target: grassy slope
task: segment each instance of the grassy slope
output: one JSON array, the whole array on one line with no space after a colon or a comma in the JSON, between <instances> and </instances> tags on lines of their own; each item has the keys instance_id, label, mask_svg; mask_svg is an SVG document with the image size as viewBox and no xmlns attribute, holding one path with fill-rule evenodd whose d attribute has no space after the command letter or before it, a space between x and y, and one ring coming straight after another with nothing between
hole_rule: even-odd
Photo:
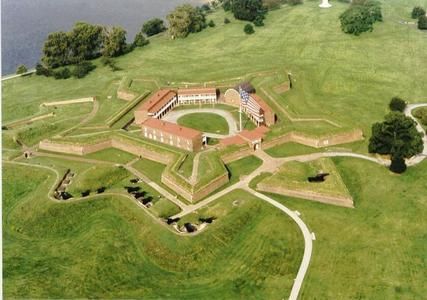
<instances>
[{"instance_id":1,"label":"grassy slope","mask_svg":"<svg viewBox=\"0 0 427 300\"><path fill-rule=\"evenodd\" d=\"M63 204L56 204L43 197L52 181L52 174L40 170L34 180L38 188L26 188L26 178L15 174L31 174L34 169L10 166L5 169L6 194L4 228L4 292L9 297L54 297L58 298L69 297L131 298L135 297L160 298L202 299L247 297L266 298L284 298L288 293L301 256L302 243L295 224L271 207L263 204L244 192L238 191L226 196L216 204L217 210L223 205L234 211L229 214L220 216L221 222L216 222L204 233L193 238L176 236L149 218L129 200L120 198L113 199L106 197L102 199ZM243 198L238 209L232 206L232 201ZM273 264L278 259L282 264Z\"/></svg>"},{"instance_id":2,"label":"grassy slope","mask_svg":"<svg viewBox=\"0 0 427 300\"><path fill-rule=\"evenodd\" d=\"M338 196L349 196L348 190L342 180L340 175L331 159L327 158L323 158L313 161L304 163L295 161L286 163L280 167L277 173L261 182L272 187L279 186L292 190L313 192L325 195ZM308 177L317 175L320 171L331 174L321 183L309 183L307 180Z\"/></svg>"},{"instance_id":3,"label":"grassy slope","mask_svg":"<svg viewBox=\"0 0 427 300\"><path fill-rule=\"evenodd\" d=\"M199 130L203 132L207 132L219 134L228 134L229 130L226 120L222 117L215 114L209 113L193 113L181 117L177 121L180 125Z\"/></svg>"},{"instance_id":4,"label":"grassy slope","mask_svg":"<svg viewBox=\"0 0 427 300\"><path fill-rule=\"evenodd\" d=\"M427 207L426 197L427 183L427 160L418 166L411 168L402 176L392 174L386 169L369 162L348 158L333 159L355 201L355 209L340 208L298 199L294 199L272 195L272 197L281 201L290 208L300 211L304 220L315 233L314 252L307 279L302 290L302 299L376 299L423 299L427 292L424 282L427 275L427 247L425 229L427 225L425 215Z\"/></svg>"}]
</instances>

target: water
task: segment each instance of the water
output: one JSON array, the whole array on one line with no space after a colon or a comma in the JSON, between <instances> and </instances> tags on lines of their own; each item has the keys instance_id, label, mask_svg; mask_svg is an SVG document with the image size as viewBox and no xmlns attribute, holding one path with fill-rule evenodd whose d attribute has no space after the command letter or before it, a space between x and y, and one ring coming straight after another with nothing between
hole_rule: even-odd
<instances>
[{"instance_id":1,"label":"water","mask_svg":"<svg viewBox=\"0 0 427 300\"><path fill-rule=\"evenodd\" d=\"M34 67L41 57L41 50L48 33L55 31L69 31L76 21L85 21L91 23L110 25L120 25L128 31L128 42L133 41L134 36L140 29L144 21L153 17L159 17L163 18L175 7L182 3L201 4L203 0L1 0L1 14L2 70L2 75L14 73L18 64L24 64L29 68Z\"/></svg>"}]
</instances>

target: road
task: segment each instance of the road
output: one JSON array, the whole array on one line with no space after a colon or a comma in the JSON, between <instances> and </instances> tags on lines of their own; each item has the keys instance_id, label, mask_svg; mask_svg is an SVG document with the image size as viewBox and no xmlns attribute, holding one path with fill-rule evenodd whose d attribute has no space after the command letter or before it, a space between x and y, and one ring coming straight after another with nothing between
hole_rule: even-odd
<instances>
[{"instance_id":1,"label":"road","mask_svg":"<svg viewBox=\"0 0 427 300\"><path fill-rule=\"evenodd\" d=\"M168 121L173 123L177 123L178 119L183 116L194 113L210 113L218 115L224 118L227 122L229 129L228 135L223 135L212 133L206 133L207 136L215 138L224 138L236 135L238 132L238 126L233 116L230 112L219 109L209 108L198 108L196 109L187 109L171 111L167 115L163 117L163 120Z\"/></svg>"}]
</instances>

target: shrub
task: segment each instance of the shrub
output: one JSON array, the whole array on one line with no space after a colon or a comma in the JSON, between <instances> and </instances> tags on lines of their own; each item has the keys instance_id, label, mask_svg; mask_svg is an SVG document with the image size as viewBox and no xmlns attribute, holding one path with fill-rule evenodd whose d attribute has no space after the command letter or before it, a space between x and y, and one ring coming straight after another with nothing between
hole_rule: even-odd
<instances>
[{"instance_id":1,"label":"shrub","mask_svg":"<svg viewBox=\"0 0 427 300\"><path fill-rule=\"evenodd\" d=\"M224 18L224 24L229 24L230 22L231 21L227 18Z\"/></svg>"},{"instance_id":2,"label":"shrub","mask_svg":"<svg viewBox=\"0 0 427 300\"><path fill-rule=\"evenodd\" d=\"M411 16L413 19L417 19L422 16L425 16L426 14L426 13L425 9L419 6L415 6L417 7L414 7L412 11Z\"/></svg>"},{"instance_id":3,"label":"shrub","mask_svg":"<svg viewBox=\"0 0 427 300\"><path fill-rule=\"evenodd\" d=\"M255 32L253 26L250 24L246 24L244 28L244 32L247 34L253 34Z\"/></svg>"},{"instance_id":4,"label":"shrub","mask_svg":"<svg viewBox=\"0 0 427 300\"><path fill-rule=\"evenodd\" d=\"M153 18L155 19L151 19L144 23L142 27L141 32L146 34L148 36L152 36L162 32L166 30L163 20L162 20L158 18Z\"/></svg>"},{"instance_id":5,"label":"shrub","mask_svg":"<svg viewBox=\"0 0 427 300\"><path fill-rule=\"evenodd\" d=\"M135 38L133 43L134 47L141 47L145 46L149 44L149 40L145 38L142 32L140 32L136 34Z\"/></svg>"},{"instance_id":6,"label":"shrub","mask_svg":"<svg viewBox=\"0 0 427 300\"><path fill-rule=\"evenodd\" d=\"M36 75L42 76L41 75L48 77L52 75L52 70L49 68L44 67L42 64L38 63L36 66Z\"/></svg>"},{"instance_id":7,"label":"shrub","mask_svg":"<svg viewBox=\"0 0 427 300\"><path fill-rule=\"evenodd\" d=\"M368 0L366 1L354 2L344 13L340 15L341 29L346 33L350 34L359 35L364 32L371 31L373 30L373 24L378 21L382 21L381 3L375 1Z\"/></svg>"},{"instance_id":8,"label":"shrub","mask_svg":"<svg viewBox=\"0 0 427 300\"><path fill-rule=\"evenodd\" d=\"M215 24L213 20L210 20L208 24L209 27L215 27Z\"/></svg>"},{"instance_id":9,"label":"shrub","mask_svg":"<svg viewBox=\"0 0 427 300\"><path fill-rule=\"evenodd\" d=\"M110 67L112 71L116 71L120 69L116 65L116 61L113 59L109 57L104 56L101 58L101 62L104 66L108 66Z\"/></svg>"},{"instance_id":10,"label":"shrub","mask_svg":"<svg viewBox=\"0 0 427 300\"><path fill-rule=\"evenodd\" d=\"M264 17L261 15L260 15L256 17L253 23L254 23L255 26L259 27L264 26Z\"/></svg>"},{"instance_id":11,"label":"shrub","mask_svg":"<svg viewBox=\"0 0 427 300\"><path fill-rule=\"evenodd\" d=\"M67 79L71 77L71 71L66 67L64 68L63 68L53 72L53 75L55 79Z\"/></svg>"},{"instance_id":12,"label":"shrub","mask_svg":"<svg viewBox=\"0 0 427 300\"><path fill-rule=\"evenodd\" d=\"M287 0L287 3L290 5L298 5L303 3L303 0Z\"/></svg>"},{"instance_id":13,"label":"shrub","mask_svg":"<svg viewBox=\"0 0 427 300\"><path fill-rule=\"evenodd\" d=\"M261 14L265 14L265 11L263 5L262 0L233 0L232 3L231 9L236 19L250 21L254 21L257 16Z\"/></svg>"},{"instance_id":14,"label":"shrub","mask_svg":"<svg viewBox=\"0 0 427 300\"><path fill-rule=\"evenodd\" d=\"M77 78L82 78L86 76L89 73L97 67L91 63L92 62L84 61L83 61L75 66L72 72L72 75Z\"/></svg>"},{"instance_id":15,"label":"shrub","mask_svg":"<svg viewBox=\"0 0 427 300\"><path fill-rule=\"evenodd\" d=\"M16 74L23 74L27 72L28 71L25 65L21 64L22 65L19 65L16 71Z\"/></svg>"},{"instance_id":16,"label":"shrub","mask_svg":"<svg viewBox=\"0 0 427 300\"><path fill-rule=\"evenodd\" d=\"M427 16L424 15L424 16L419 17L418 24L418 29L423 30L427 30Z\"/></svg>"},{"instance_id":17,"label":"shrub","mask_svg":"<svg viewBox=\"0 0 427 300\"><path fill-rule=\"evenodd\" d=\"M398 97L393 97L390 102L389 105L390 110L393 111L398 111L402 112L405 110L406 106L406 102L402 99Z\"/></svg>"},{"instance_id":18,"label":"shrub","mask_svg":"<svg viewBox=\"0 0 427 300\"><path fill-rule=\"evenodd\" d=\"M394 172L395 173L400 174L405 172L407 168L404 158L400 157L394 157L392 158L390 168L389 166L390 171Z\"/></svg>"},{"instance_id":19,"label":"shrub","mask_svg":"<svg viewBox=\"0 0 427 300\"><path fill-rule=\"evenodd\" d=\"M421 119L421 123L424 125L427 125L427 113L423 115Z\"/></svg>"}]
</instances>

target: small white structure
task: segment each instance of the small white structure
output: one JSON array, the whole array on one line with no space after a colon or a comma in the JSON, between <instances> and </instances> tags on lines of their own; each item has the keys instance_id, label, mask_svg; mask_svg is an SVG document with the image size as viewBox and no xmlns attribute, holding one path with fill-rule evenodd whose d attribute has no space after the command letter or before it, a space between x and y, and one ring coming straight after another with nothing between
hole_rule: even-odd
<instances>
[{"instance_id":1,"label":"small white structure","mask_svg":"<svg viewBox=\"0 0 427 300\"><path fill-rule=\"evenodd\" d=\"M329 2L329 0L322 0L322 3L318 6L321 8L330 8L332 6Z\"/></svg>"}]
</instances>

